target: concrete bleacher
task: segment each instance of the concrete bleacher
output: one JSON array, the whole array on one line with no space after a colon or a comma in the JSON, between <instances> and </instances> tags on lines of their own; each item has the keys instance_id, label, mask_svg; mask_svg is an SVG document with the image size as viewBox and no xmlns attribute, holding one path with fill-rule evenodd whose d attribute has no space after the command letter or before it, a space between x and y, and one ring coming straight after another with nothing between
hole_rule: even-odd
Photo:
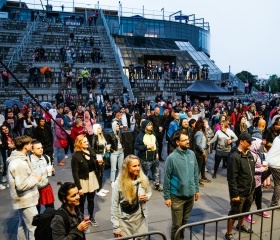
<instances>
[{"instance_id":1,"label":"concrete bleacher","mask_svg":"<svg viewBox=\"0 0 280 240\"><path fill-rule=\"evenodd\" d=\"M113 97L118 97L122 95L122 91L123 85L120 70L112 53L112 49L104 28L104 26L100 25L96 27L83 26L77 27L65 26L61 24L55 23L38 22L36 30L32 32L32 37L30 43L26 45L22 56L21 61L17 62L12 70L15 75L26 88L33 94L39 95L39 98L44 99L53 100L58 90L65 88L65 92L69 92L63 80L61 73L63 65L60 61L60 47L69 45L69 36L72 31L75 34L74 45L77 55L76 61L79 59L79 50L84 49L86 57L86 63L80 63L77 61L71 64L73 70L74 76L77 76L85 66L90 70L93 68L100 69L99 79L102 78L106 83L106 91ZM29 69L31 64L34 66L41 68L45 66L51 67L54 75L53 81L50 87L42 89L34 88L32 83L29 80ZM20 24L18 30L15 23L3 32L9 31L12 44L14 48L20 41L20 38L16 38L17 35L22 36L26 31L28 23ZM103 52L103 60L99 63L91 63L90 56L91 49L89 45L89 39L92 35L94 39L94 48L100 48ZM40 47L41 46L46 50L45 59L39 62L32 62L32 56L36 47ZM10 85L15 89L21 91L21 95L25 94L25 92L15 80L11 78L10 81ZM6 62L7 63L14 49L8 46L2 50L7 57ZM15 22L10 20L0 21L0 26L8 27L10 22ZM3 39L2 44L6 44L10 40L6 40L5 35L0 30L0 40ZM86 35L88 39L88 48L83 48L83 39ZM71 93L75 96L75 79L72 85ZM87 93L85 88L83 92L85 102L87 99ZM42 78L42 82L44 82L44 78ZM99 89L95 91L98 93ZM23 34L17 34L22 32Z\"/></svg>"}]
</instances>

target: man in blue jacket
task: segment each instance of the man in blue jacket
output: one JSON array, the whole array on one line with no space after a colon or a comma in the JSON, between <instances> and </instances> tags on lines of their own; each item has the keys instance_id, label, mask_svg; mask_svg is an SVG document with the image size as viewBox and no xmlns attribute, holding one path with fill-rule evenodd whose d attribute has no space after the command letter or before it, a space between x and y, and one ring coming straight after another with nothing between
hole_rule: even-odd
<instances>
[{"instance_id":1,"label":"man in blue jacket","mask_svg":"<svg viewBox=\"0 0 280 240\"><path fill-rule=\"evenodd\" d=\"M172 141L176 142L177 148L167 157L165 165L164 173L164 183L163 188L165 203L167 207L171 207L172 221L171 236L171 240L174 240L175 234L180 227L186 223L194 204L194 199L196 202L199 198L199 186L198 167L196 158L194 152L188 149L190 147L189 142L189 138L187 134L182 132L175 132ZM184 232L182 231L179 239L184 239Z\"/></svg>"}]
</instances>

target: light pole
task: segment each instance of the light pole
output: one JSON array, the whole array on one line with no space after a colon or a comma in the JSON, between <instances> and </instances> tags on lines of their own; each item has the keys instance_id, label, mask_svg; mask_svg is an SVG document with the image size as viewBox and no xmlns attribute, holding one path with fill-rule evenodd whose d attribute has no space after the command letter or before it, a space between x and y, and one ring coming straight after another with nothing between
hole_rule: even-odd
<instances>
[{"instance_id":1,"label":"light pole","mask_svg":"<svg viewBox=\"0 0 280 240\"><path fill-rule=\"evenodd\" d=\"M163 13L163 21L164 19L164 8L161 9L161 10Z\"/></svg>"},{"instance_id":2,"label":"light pole","mask_svg":"<svg viewBox=\"0 0 280 240\"><path fill-rule=\"evenodd\" d=\"M119 10L118 14L119 20L119 33L121 36L121 23L122 9L122 4L120 0L119 2Z\"/></svg>"}]
</instances>

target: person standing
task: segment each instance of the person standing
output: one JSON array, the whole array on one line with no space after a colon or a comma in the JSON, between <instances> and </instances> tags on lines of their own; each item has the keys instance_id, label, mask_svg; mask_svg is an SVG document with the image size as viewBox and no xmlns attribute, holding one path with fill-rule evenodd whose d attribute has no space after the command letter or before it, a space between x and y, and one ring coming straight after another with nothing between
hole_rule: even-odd
<instances>
[{"instance_id":1,"label":"person standing","mask_svg":"<svg viewBox=\"0 0 280 240\"><path fill-rule=\"evenodd\" d=\"M141 159L141 163L144 173L148 176L149 171L151 170L152 174L152 179L154 183L155 190L162 192L162 189L159 183L159 169L158 148L156 136L153 133L153 125L151 121L150 120L146 120L142 122L141 127L142 131L138 134L135 140L135 144L134 146L137 151L137 156Z\"/></svg>"},{"instance_id":2,"label":"person standing","mask_svg":"<svg viewBox=\"0 0 280 240\"><path fill-rule=\"evenodd\" d=\"M253 201L255 188L255 181L254 177L255 171L255 161L253 156L249 150L251 146L251 142L255 140L249 133L244 132L239 135L237 147L233 149L229 157L227 171L227 178L229 190L231 208L228 215L233 215L242 213L249 212ZM236 230L251 234L254 232L251 229L244 225L244 216L240 217L236 226ZM227 231L225 235L225 240L233 240L232 230L236 219L234 218L228 220L227 227Z\"/></svg>"},{"instance_id":3,"label":"person standing","mask_svg":"<svg viewBox=\"0 0 280 240\"><path fill-rule=\"evenodd\" d=\"M84 208L86 197L87 199L88 207L87 207L89 216L90 214L90 219L92 226L97 227L98 225L97 221L95 220L93 215L94 213L94 204L95 192L99 187L97 176L99 171L99 168L97 164L96 156L95 152L91 149L89 149L89 144L86 135L79 135L76 139L74 145L74 150L75 152L72 157L71 168L72 166L72 173L74 181L78 188L80 196L80 203L79 207L82 214L84 214Z\"/></svg>"},{"instance_id":4,"label":"person standing","mask_svg":"<svg viewBox=\"0 0 280 240\"><path fill-rule=\"evenodd\" d=\"M31 151L32 145L32 138L28 136L20 136L15 139L15 144L16 150L12 152L10 157L8 159L9 164L8 169L8 177L13 207L18 212L19 216L18 230L17 235L17 239L24 239L31 240L35 239L34 235L36 227L31 224L34 216L38 214L36 206L38 204L39 194L38 190L37 185L41 180L42 178L40 174L37 175L33 172L32 167L27 155Z\"/></svg>"},{"instance_id":5,"label":"person standing","mask_svg":"<svg viewBox=\"0 0 280 240\"><path fill-rule=\"evenodd\" d=\"M163 145L162 143L163 139L163 123L162 116L160 116L160 109L159 107L155 107L154 112L154 114L149 116L149 120L153 123L153 130L155 134L158 144L158 151L159 159L160 161L164 161L161 156Z\"/></svg>"},{"instance_id":6,"label":"person standing","mask_svg":"<svg viewBox=\"0 0 280 240\"><path fill-rule=\"evenodd\" d=\"M54 172L54 169L48 156L43 154L43 149L42 144L38 141L33 139L32 144L32 153L29 157L32 167L33 171L36 173L38 172L42 177L41 181L38 183L39 197L39 201L37 207L38 212L40 215L41 206L44 205L46 209L47 208L54 208L54 201L55 201L52 187L49 183L48 177ZM51 169L51 171L48 170Z\"/></svg>"},{"instance_id":7,"label":"person standing","mask_svg":"<svg viewBox=\"0 0 280 240\"><path fill-rule=\"evenodd\" d=\"M163 191L164 195L165 203L167 207L171 207L172 222L171 233L171 240L174 240L175 234L178 229L183 225L186 224L195 201L199 201L199 187L198 166L197 161L195 155L193 151L189 150L189 138L187 134L182 132L175 132L173 136L172 141L176 142L177 147L167 158L165 163L164 174L164 178ZM184 239L184 234L185 233L181 232L180 239Z\"/></svg>"},{"instance_id":8,"label":"person standing","mask_svg":"<svg viewBox=\"0 0 280 240\"><path fill-rule=\"evenodd\" d=\"M146 203L150 198L152 194L149 184L148 178L145 175L141 169L140 162L139 158L134 155L128 155L124 161L121 170L120 174L115 184L112 195L111 217L111 221L113 225L113 232L115 238L126 236L130 236L136 234L147 233L148 229L147 214ZM136 238L139 239L146 239L144 238Z\"/></svg>"}]
</instances>

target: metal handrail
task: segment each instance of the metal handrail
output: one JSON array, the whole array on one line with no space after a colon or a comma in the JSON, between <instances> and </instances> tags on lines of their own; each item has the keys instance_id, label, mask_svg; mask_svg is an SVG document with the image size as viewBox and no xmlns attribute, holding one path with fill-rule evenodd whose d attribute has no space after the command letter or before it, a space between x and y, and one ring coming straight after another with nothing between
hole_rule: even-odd
<instances>
[{"instance_id":1,"label":"metal handrail","mask_svg":"<svg viewBox=\"0 0 280 240\"><path fill-rule=\"evenodd\" d=\"M252 216L254 214L270 211L272 211L271 217L270 232L272 233L273 227L274 213L274 211L280 209L280 206L274 206L276 207L272 207L253 211L239 214L222 217L193 223L183 225L176 231L175 236L175 240L179 239L180 233L186 229L187 228L191 229L190 230L190 235L189 239L192 240L193 227L202 225L203 227L203 239L205 239L205 225L208 224L212 223L216 223L215 234L215 238L212 239L217 239L218 226L218 222L227 220L232 219L237 219L240 217L246 216L248 215ZM263 218L262 216L260 231L260 239L262 239L263 227ZM270 240L272 240L272 234L270 235ZM240 233L239 235L239 240L240 238ZM252 227L252 222L251 225ZM251 233L250 236L252 235Z\"/></svg>"},{"instance_id":2,"label":"metal handrail","mask_svg":"<svg viewBox=\"0 0 280 240\"><path fill-rule=\"evenodd\" d=\"M166 235L159 231L152 231L150 232L144 233L142 234L138 234L124 237L116 238L112 238L107 240L117 240L115 239L122 240L134 239L133 240L140 238L138 237L143 237L148 236L150 238L151 235L159 235L161 236L163 240L167 240Z\"/></svg>"},{"instance_id":3,"label":"metal handrail","mask_svg":"<svg viewBox=\"0 0 280 240\"><path fill-rule=\"evenodd\" d=\"M134 101L134 96L128 77L124 74L123 69L123 67L121 63L119 54L120 54L119 48L117 47L113 38L111 35L109 28L107 24L107 22L103 13L102 9L99 10L100 16L102 18L107 35L108 36L111 47L112 47L115 59L119 67L119 71L120 70L123 83L123 85L127 87L129 91L129 96L132 101Z\"/></svg>"},{"instance_id":4,"label":"metal handrail","mask_svg":"<svg viewBox=\"0 0 280 240\"><path fill-rule=\"evenodd\" d=\"M20 44L17 46L16 47L8 64L8 68L12 69L14 67L14 63L22 58L23 52L25 48L25 46L29 44L31 40L32 36L32 33L36 30L37 26L37 24L38 16L37 19L36 19L32 22L31 23L30 27L26 32Z\"/></svg>"}]
</instances>

